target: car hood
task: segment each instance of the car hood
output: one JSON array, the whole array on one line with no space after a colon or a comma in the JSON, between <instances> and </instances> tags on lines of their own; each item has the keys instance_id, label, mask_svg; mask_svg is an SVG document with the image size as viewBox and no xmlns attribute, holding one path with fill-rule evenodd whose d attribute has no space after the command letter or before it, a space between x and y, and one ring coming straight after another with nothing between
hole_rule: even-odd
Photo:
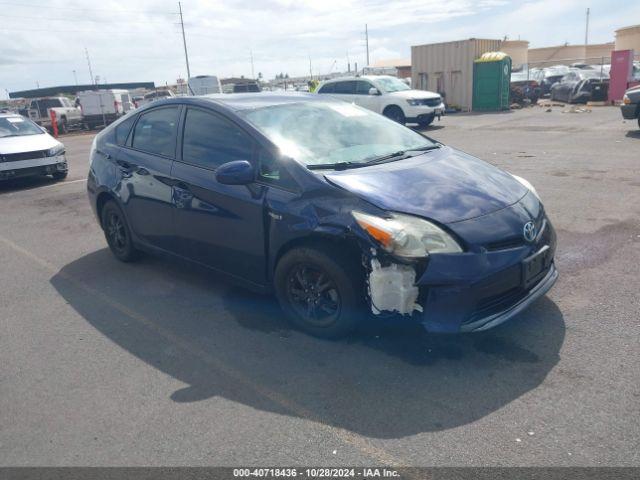
<instances>
[{"instance_id":1,"label":"car hood","mask_svg":"<svg viewBox=\"0 0 640 480\"><path fill-rule=\"evenodd\" d=\"M388 93L389 96L398 98L403 99L429 99L441 97L436 93L427 91L417 90L412 89L410 90L406 90Z\"/></svg>"},{"instance_id":2,"label":"car hood","mask_svg":"<svg viewBox=\"0 0 640 480\"><path fill-rule=\"evenodd\" d=\"M0 154L10 154L44 150L55 147L62 144L46 133L20 136L0 138Z\"/></svg>"},{"instance_id":3,"label":"car hood","mask_svg":"<svg viewBox=\"0 0 640 480\"><path fill-rule=\"evenodd\" d=\"M412 214L432 219L443 224L453 223L488 214L514 204L529 191L511 175L479 159L449 147L443 147L412 158L378 165L328 173L324 176L330 183L349 191L380 208L391 211Z\"/></svg>"}]
</instances>

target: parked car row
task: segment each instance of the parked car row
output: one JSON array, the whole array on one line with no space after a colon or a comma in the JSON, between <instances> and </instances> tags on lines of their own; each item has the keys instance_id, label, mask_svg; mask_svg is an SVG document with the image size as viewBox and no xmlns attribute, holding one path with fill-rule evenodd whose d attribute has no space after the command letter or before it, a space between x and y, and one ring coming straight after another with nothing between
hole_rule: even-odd
<instances>
[{"instance_id":1,"label":"parked car row","mask_svg":"<svg viewBox=\"0 0 640 480\"><path fill-rule=\"evenodd\" d=\"M527 99L534 103L540 98L549 95L551 100L572 103L583 103L589 101L603 101L607 99L608 91L610 65L603 65L574 64L570 67L560 65L539 69L533 69L513 72L511 78L511 95L512 101L517 102Z\"/></svg>"},{"instance_id":2,"label":"parked car row","mask_svg":"<svg viewBox=\"0 0 640 480\"><path fill-rule=\"evenodd\" d=\"M585 103L588 101L605 101L608 95L609 75L603 71L592 69L584 69L574 68L569 71L562 79L551 87L550 94L551 100L563 101L569 103Z\"/></svg>"}]
</instances>

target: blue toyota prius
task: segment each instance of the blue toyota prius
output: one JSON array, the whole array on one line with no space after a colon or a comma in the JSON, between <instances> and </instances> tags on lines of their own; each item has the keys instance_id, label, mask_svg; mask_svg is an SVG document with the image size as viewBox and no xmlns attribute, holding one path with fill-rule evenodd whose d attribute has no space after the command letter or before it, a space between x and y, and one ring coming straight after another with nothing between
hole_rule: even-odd
<instances>
[{"instance_id":1,"label":"blue toyota prius","mask_svg":"<svg viewBox=\"0 0 640 480\"><path fill-rule=\"evenodd\" d=\"M141 251L169 254L211 268L233 281L259 291L275 293L284 312L296 326L316 336L335 337L346 334L371 313L405 315L419 319L430 332L465 332L485 330L512 318L551 288L559 275L553 263L557 237L534 187L525 180L415 132L384 117L354 105L310 94L291 95L259 93L177 98L154 102L125 116L96 136L91 150L88 189L90 202L113 254L121 261L133 261Z\"/></svg>"}]
</instances>

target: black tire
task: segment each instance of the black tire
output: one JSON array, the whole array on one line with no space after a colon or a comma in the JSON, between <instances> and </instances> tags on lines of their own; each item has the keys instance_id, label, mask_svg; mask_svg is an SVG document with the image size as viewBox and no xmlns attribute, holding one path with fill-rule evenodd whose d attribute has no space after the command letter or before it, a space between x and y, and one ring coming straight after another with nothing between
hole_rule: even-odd
<instances>
[{"instance_id":1,"label":"black tire","mask_svg":"<svg viewBox=\"0 0 640 480\"><path fill-rule=\"evenodd\" d=\"M325 338L336 338L344 336L355 329L359 321L365 314L364 304L365 290L362 270L359 266L359 258L347 255L344 251L319 247L300 247L287 252L280 260L276 268L274 282L277 297L282 309L291 321L302 330L314 336Z\"/></svg>"},{"instance_id":2,"label":"black tire","mask_svg":"<svg viewBox=\"0 0 640 480\"><path fill-rule=\"evenodd\" d=\"M56 180L62 180L66 179L68 175L68 171L60 171L58 172L54 172L52 175L52 177Z\"/></svg>"},{"instance_id":3,"label":"black tire","mask_svg":"<svg viewBox=\"0 0 640 480\"><path fill-rule=\"evenodd\" d=\"M133 244L130 231L122 210L119 207L113 200L109 200L103 207L101 215L101 222L109 248L117 259L123 262L130 262L136 260L139 256L139 252Z\"/></svg>"},{"instance_id":4,"label":"black tire","mask_svg":"<svg viewBox=\"0 0 640 480\"><path fill-rule=\"evenodd\" d=\"M400 107L393 105L388 107L384 110L383 115L392 120L400 124L405 125L406 121L405 115Z\"/></svg>"},{"instance_id":5,"label":"black tire","mask_svg":"<svg viewBox=\"0 0 640 480\"><path fill-rule=\"evenodd\" d=\"M430 116L428 120L425 120L418 122L419 127L421 128L425 128L432 124L435 118L435 114L434 114Z\"/></svg>"},{"instance_id":6,"label":"black tire","mask_svg":"<svg viewBox=\"0 0 640 480\"><path fill-rule=\"evenodd\" d=\"M639 114L637 121L638 119L638 127L640 130L640 116Z\"/></svg>"}]
</instances>

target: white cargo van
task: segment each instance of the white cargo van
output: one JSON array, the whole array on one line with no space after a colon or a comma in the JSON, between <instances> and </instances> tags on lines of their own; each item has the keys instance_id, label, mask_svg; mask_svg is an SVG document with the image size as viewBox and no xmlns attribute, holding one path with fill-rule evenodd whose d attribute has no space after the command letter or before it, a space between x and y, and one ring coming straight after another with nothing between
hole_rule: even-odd
<instances>
[{"instance_id":1,"label":"white cargo van","mask_svg":"<svg viewBox=\"0 0 640 480\"><path fill-rule=\"evenodd\" d=\"M128 90L118 89L110 89L108 90L86 91L78 93L78 98L82 112L83 122L86 128L92 129L98 126L105 126L113 122L133 108L130 95Z\"/></svg>"},{"instance_id":2,"label":"white cargo van","mask_svg":"<svg viewBox=\"0 0 640 480\"><path fill-rule=\"evenodd\" d=\"M222 86L217 76L201 75L199 76L191 77L188 82L190 93L192 95L201 95L222 93Z\"/></svg>"}]
</instances>

